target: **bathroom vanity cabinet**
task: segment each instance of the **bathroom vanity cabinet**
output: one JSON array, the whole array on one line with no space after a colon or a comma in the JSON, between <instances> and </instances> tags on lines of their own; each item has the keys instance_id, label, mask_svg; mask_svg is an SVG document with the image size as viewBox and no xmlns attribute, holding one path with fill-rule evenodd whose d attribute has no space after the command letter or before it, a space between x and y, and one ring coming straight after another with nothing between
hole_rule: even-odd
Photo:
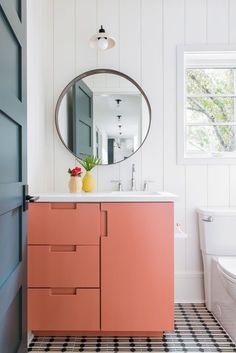
<instances>
[{"instance_id":1,"label":"bathroom vanity cabinet","mask_svg":"<svg viewBox=\"0 0 236 353\"><path fill-rule=\"evenodd\" d=\"M118 334L128 335L159 334L163 331L172 330L174 322L173 267L173 202L37 202L29 205L28 248L28 321L29 329L36 333L50 334L76 334L83 333L88 335L97 334L101 335Z\"/></svg>"}]
</instances>

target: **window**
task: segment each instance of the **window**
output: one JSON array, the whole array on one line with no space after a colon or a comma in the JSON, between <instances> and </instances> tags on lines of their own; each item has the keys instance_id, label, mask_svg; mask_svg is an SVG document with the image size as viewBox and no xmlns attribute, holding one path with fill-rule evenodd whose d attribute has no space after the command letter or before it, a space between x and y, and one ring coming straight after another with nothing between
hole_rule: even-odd
<instances>
[{"instance_id":1,"label":"window","mask_svg":"<svg viewBox=\"0 0 236 353\"><path fill-rule=\"evenodd\" d=\"M180 65L177 66L180 71L178 78L178 90L183 92L178 92L179 98L178 104L179 108L178 120L179 132L178 141L179 161L185 163L189 160L195 163L199 160L201 162L208 162L216 159L219 161L230 159L236 164L236 51L187 51L183 50L180 56L178 54L179 64L182 57L182 71Z\"/></svg>"}]
</instances>

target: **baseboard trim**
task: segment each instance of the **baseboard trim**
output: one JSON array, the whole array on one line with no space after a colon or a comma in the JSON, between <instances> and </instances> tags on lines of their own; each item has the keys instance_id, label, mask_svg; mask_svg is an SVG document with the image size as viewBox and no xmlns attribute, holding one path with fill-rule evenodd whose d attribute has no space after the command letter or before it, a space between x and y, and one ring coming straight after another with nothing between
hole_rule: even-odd
<instances>
[{"instance_id":1,"label":"baseboard trim","mask_svg":"<svg viewBox=\"0 0 236 353\"><path fill-rule=\"evenodd\" d=\"M175 303L204 303L205 301L204 295L203 278L203 273L201 272L178 272L176 273L175 274Z\"/></svg>"}]
</instances>

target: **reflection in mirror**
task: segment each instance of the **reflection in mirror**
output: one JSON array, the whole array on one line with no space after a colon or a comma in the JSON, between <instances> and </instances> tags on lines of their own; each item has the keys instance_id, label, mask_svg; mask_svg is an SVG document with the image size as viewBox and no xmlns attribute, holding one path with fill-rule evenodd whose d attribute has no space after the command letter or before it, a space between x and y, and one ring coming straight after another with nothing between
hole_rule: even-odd
<instances>
[{"instance_id":1,"label":"reflection in mirror","mask_svg":"<svg viewBox=\"0 0 236 353\"><path fill-rule=\"evenodd\" d=\"M63 93L59 100L57 111L56 123L59 135L62 141L65 145L74 155L80 159L84 159L87 155L93 155L101 159L102 164L110 164L119 162L131 156L141 146L147 135L150 124L150 108L146 97L140 89L136 85L126 78L113 73L97 73L80 79L74 80Z\"/></svg>"}]
</instances>

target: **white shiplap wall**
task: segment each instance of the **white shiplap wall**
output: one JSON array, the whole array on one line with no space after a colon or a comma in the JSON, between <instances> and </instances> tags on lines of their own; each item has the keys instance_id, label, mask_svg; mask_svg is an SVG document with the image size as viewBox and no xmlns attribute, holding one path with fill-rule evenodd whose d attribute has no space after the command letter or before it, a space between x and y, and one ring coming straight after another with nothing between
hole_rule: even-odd
<instances>
[{"instance_id":1,"label":"white shiplap wall","mask_svg":"<svg viewBox=\"0 0 236 353\"><path fill-rule=\"evenodd\" d=\"M32 193L57 191L62 192L67 191L68 176L66 172L68 168L76 164L75 160L62 145L56 133L54 123L54 108L60 92L69 81L81 72L98 67L112 68L122 71L135 79L146 91L152 107L152 125L150 134L142 149L133 156L119 165L100 167L94 171L97 182L97 190L110 190L115 187L110 180L122 178L125 188L129 187L131 175L131 164L136 163L138 184L141 189L145 178L156 182L150 186L154 189L170 191L179 195L179 200L176 204L175 221L181 224L184 231L188 234L187 238L176 237L175 245L176 301L203 301L202 272L195 208L199 205L236 206L236 166L221 165L197 166L181 166L176 164L176 49L178 44L221 44L236 43L236 0L230 0L28 0L29 36L28 48L29 88L29 182ZM91 35L95 33L101 23L117 40L117 45L112 51L97 52L89 48L88 41Z\"/></svg>"}]
</instances>

